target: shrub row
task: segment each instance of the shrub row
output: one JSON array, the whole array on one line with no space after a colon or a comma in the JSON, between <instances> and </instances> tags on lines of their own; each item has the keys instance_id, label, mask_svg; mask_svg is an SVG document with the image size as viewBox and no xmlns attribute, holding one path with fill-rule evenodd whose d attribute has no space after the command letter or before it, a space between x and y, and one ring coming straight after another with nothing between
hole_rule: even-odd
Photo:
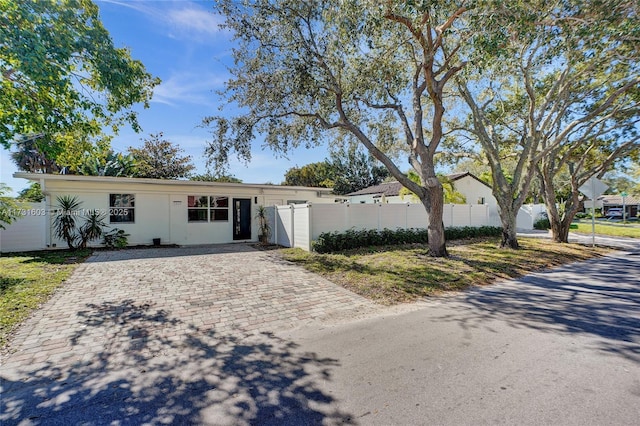
<instances>
[{"instance_id":1,"label":"shrub row","mask_svg":"<svg viewBox=\"0 0 640 426\"><path fill-rule=\"evenodd\" d=\"M319 253L326 253L371 246L394 245L417 243L423 244L428 242L427 234L427 230L423 228L419 229L401 229L391 230L386 228L382 230L359 230L351 229L344 232L329 232L321 233L318 239L313 242L313 250ZM445 229L445 239L450 240L489 236L500 236L502 233L502 227L481 226L483 227L454 227Z\"/></svg>"}]
</instances>

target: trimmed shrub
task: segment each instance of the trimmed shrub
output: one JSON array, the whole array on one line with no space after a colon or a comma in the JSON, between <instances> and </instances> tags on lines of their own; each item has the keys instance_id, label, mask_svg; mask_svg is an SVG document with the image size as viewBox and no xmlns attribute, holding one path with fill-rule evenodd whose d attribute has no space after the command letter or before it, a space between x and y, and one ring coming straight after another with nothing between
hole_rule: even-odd
<instances>
[{"instance_id":1,"label":"trimmed shrub","mask_svg":"<svg viewBox=\"0 0 640 426\"><path fill-rule=\"evenodd\" d=\"M399 228L395 230L385 229L381 230L360 230L350 229L344 232L329 232L321 233L318 239L313 242L312 246L314 251L321 253L329 253L370 246L396 245L420 243L425 245L428 241L427 230L423 228L417 229L414 228L406 229ZM489 236L500 236L502 233L502 227L481 226L483 227L454 227L445 229L445 236L446 240L451 240Z\"/></svg>"},{"instance_id":2,"label":"trimmed shrub","mask_svg":"<svg viewBox=\"0 0 640 426\"><path fill-rule=\"evenodd\" d=\"M535 221L533 225L534 229L541 230L546 230L550 229L550 222L546 213L540 213Z\"/></svg>"},{"instance_id":3,"label":"trimmed shrub","mask_svg":"<svg viewBox=\"0 0 640 426\"><path fill-rule=\"evenodd\" d=\"M121 229L115 228L110 231L104 234L103 235L103 243L107 249L120 249L125 248L128 244L128 238L130 235Z\"/></svg>"}]
</instances>

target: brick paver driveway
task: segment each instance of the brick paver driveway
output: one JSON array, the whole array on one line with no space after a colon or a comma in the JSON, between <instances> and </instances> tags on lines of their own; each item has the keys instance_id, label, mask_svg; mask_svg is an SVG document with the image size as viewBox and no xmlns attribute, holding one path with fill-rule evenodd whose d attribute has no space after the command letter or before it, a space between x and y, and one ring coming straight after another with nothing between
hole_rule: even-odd
<instances>
[{"instance_id":1,"label":"brick paver driveway","mask_svg":"<svg viewBox=\"0 0 640 426\"><path fill-rule=\"evenodd\" d=\"M304 390L304 381L311 370L321 368L327 360L315 360L293 354L291 344L275 337L272 332L315 321L334 321L380 310L378 306L320 277L282 260L269 251L258 251L243 243L208 247L147 249L95 253L53 297L21 327L10 346L11 352L4 355L0 375L2 379L2 401L0 405L0 422L35 424L107 424L124 419L130 424L183 423L240 424L250 421L257 408L273 407L275 423L283 400ZM311 396L300 400L299 412L309 412ZM339 415L324 412L323 419L334 417L338 423L344 421Z\"/></svg>"}]
</instances>

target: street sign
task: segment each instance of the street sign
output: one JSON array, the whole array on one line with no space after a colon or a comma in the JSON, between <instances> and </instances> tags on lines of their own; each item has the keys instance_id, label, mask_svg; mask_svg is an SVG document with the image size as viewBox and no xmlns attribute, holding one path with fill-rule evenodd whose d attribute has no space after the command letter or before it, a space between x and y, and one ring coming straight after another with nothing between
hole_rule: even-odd
<instances>
[{"instance_id":1,"label":"street sign","mask_svg":"<svg viewBox=\"0 0 640 426\"><path fill-rule=\"evenodd\" d=\"M588 197L593 200L594 200L599 196L603 194L608 188L608 187L605 183L598 179L593 175L589 180L579 187L580 192L581 192Z\"/></svg>"},{"instance_id":2,"label":"street sign","mask_svg":"<svg viewBox=\"0 0 640 426\"><path fill-rule=\"evenodd\" d=\"M594 176L593 176L578 189L589 198L594 201L608 189L608 186L603 182L598 179ZM595 248L595 203L593 203L592 207L592 244Z\"/></svg>"}]
</instances>

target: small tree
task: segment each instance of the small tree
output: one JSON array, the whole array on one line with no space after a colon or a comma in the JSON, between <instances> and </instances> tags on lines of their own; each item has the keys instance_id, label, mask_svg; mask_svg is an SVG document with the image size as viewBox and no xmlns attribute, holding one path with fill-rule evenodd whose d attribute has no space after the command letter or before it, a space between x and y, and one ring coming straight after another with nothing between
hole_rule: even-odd
<instances>
[{"instance_id":1,"label":"small tree","mask_svg":"<svg viewBox=\"0 0 640 426\"><path fill-rule=\"evenodd\" d=\"M134 158L130 155L115 152L111 149L107 147L101 147L91 153L87 154L82 165L78 169L78 174L92 176L110 176L133 177L136 173L136 166Z\"/></svg>"},{"instance_id":2,"label":"small tree","mask_svg":"<svg viewBox=\"0 0 640 426\"><path fill-rule=\"evenodd\" d=\"M86 248L88 242L98 239L104 235L104 230L107 226L105 222L106 215L96 210L90 211L85 220L81 225L79 223L81 203L76 196L63 195L57 197L57 207L53 224L55 236L65 241L70 249L82 248Z\"/></svg>"},{"instance_id":3,"label":"small tree","mask_svg":"<svg viewBox=\"0 0 640 426\"><path fill-rule=\"evenodd\" d=\"M43 195L40 185L36 182L32 182L30 186L26 188L19 192L18 199L21 201L42 202L45 198L44 193Z\"/></svg>"},{"instance_id":4,"label":"small tree","mask_svg":"<svg viewBox=\"0 0 640 426\"><path fill-rule=\"evenodd\" d=\"M347 148L332 152L329 159L327 160L333 172L334 178L333 190L335 194L346 194L360 190L380 183L390 175L386 168L376 161L374 157L365 150L359 149L358 145L353 144Z\"/></svg>"},{"instance_id":5,"label":"small tree","mask_svg":"<svg viewBox=\"0 0 640 426\"><path fill-rule=\"evenodd\" d=\"M6 229L4 225L11 224L15 220L19 218L18 210L18 206L19 207L14 198L4 195L10 191L10 188L3 183L0 183L0 229Z\"/></svg>"},{"instance_id":6,"label":"small tree","mask_svg":"<svg viewBox=\"0 0 640 426\"><path fill-rule=\"evenodd\" d=\"M136 163L136 177L159 179L172 179L187 178L195 168L191 162L191 156L181 156L183 150L177 146L173 145L170 141L163 139L163 133L151 134L149 139L144 139L144 145L140 148L129 147L129 152Z\"/></svg>"},{"instance_id":7,"label":"small tree","mask_svg":"<svg viewBox=\"0 0 640 426\"><path fill-rule=\"evenodd\" d=\"M57 196L57 207L53 224L54 228L54 232L56 237L65 241L70 249L75 249L78 240L77 229L77 219L81 202L74 196L63 195L65 196Z\"/></svg>"},{"instance_id":8,"label":"small tree","mask_svg":"<svg viewBox=\"0 0 640 426\"><path fill-rule=\"evenodd\" d=\"M288 169L285 173L285 179L282 185L291 186L321 187L328 188L334 187L334 171L330 164L326 161L311 163L301 167L295 167Z\"/></svg>"},{"instance_id":9,"label":"small tree","mask_svg":"<svg viewBox=\"0 0 640 426\"><path fill-rule=\"evenodd\" d=\"M439 179L443 187L443 191L444 203L451 204L466 204L466 199L464 195L456 190L453 182L446 176L442 175L438 175L438 179ZM403 198L408 195L412 197L412 199L417 199L417 196L406 188L404 186L400 191L399 195ZM408 171L408 177L418 183L420 182L420 177L414 171Z\"/></svg>"},{"instance_id":10,"label":"small tree","mask_svg":"<svg viewBox=\"0 0 640 426\"><path fill-rule=\"evenodd\" d=\"M107 215L96 210L90 212L85 221L79 228L79 239L80 241L79 248L86 248L88 242L101 238L104 234L104 230L107 226L105 222L106 216Z\"/></svg>"},{"instance_id":11,"label":"small tree","mask_svg":"<svg viewBox=\"0 0 640 426\"><path fill-rule=\"evenodd\" d=\"M271 228L268 222L267 213L266 209L263 205L259 205L257 209L256 217L258 218L259 222L259 239L261 243L265 245L269 243L269 239L271 235Z\"/></svg>"}]
</instances>

